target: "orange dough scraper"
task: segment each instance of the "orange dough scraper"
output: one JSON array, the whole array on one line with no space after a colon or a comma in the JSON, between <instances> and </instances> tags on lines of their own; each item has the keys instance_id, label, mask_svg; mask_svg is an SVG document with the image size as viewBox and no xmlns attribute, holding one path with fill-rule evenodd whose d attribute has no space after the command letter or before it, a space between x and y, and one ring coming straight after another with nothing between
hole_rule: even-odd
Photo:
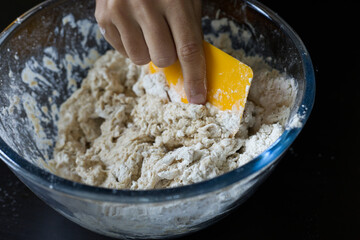
<instances>
[{"instance_id":1,"label":"orange dough scraper","mask_svg":"<svg viewBox=\"0 0 360 240\"><path fill-rule=\"evenodd\" d=\"M239 111L240 115L242 115L253 76L252 69L238 60L205 41L204 42L204 48L206 60L207 88L207 101L221 110ZM170 87L175 90L180 97L182 102L188 103L185 93L183 77L179 61L170 66L165 68L158 68L150 61L149 68L150 73L163 72Z\"/></svg>"}]
</instances>

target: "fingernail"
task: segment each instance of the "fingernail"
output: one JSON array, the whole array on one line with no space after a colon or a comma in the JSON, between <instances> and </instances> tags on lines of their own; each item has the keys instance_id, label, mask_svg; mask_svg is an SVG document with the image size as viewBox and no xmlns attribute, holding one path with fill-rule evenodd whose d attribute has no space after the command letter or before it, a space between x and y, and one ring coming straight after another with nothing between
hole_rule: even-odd
<instances>
[{"instance_id":1,"label":"fingernail","mask_svg":"<svg viewBox=\"0 0 360 240\"><path fill-rule=\"evenodd\" d=\"M203 94L195 94L197 95L190 96L190 103L197 104L201 104L205 103L206 99L206 96Z\"/></svg>"}]
</instances>

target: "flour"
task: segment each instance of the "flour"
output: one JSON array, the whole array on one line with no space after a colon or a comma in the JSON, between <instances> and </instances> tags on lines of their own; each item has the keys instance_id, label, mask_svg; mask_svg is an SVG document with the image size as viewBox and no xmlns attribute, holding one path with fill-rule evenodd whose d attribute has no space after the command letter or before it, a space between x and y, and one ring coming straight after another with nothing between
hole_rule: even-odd
<instances>
[{"instance_id":1,"label":"flour","mask_svg":"<svg viewBox=\"0 0 360 240\"><path fill-rule=\"evenodd\" d=\"M14 83L4 93L7 100L0 108L0 112L5 120L0 128L3 140L16 152L26 160L41 167L45 167L60 176L79 182L113 189L104 193L95 189L96 194L79 194L83 197L69 197L70 192L63 194L57 178L50 173L48 181L52 194L48 195L50 200L62 208L69 219L97 232L118 237L118 233L136 233L137 239L146 236L163 237L167 234L180 234L195 230L232 208L245 199L251 189L262 181L274 165L270 163L261 169L253 165L251 175L246 175L248 168L238 169L262 153L282 135L285 127L290 131L294 127L301 127L304 120L301 114L308 109L294 101L295 97L302 98L297 91L296 80L270 67L266 62L276 63L277 59L272 59L268 56L246 56L242 50L236 50L232 48L255 43L252 28L244 28L227 20L220 19L210 24L209 19L203 20L205 39L251 66L255 73L241 125L233 114L220 111L208 104L204 106L188 105L178 103L176 92L172 93L162 75L148 75L145 69L138 67L114 52L107 53L94 65L95 61L108 45L93 45L101 39L105 43L97 26L81 21L70 14L64 17L62 25L54 31L60 33L61 39L65 39L66 28L79 28L81 35L74 40L86 45L72 51L61 49L51 46L45 49L42 56L28 59L22 70L9 64L8 69L9 80L1 83ZM194 183L226 173L233 169L237 169L229 174L202 184L163 192L119 192L114 188L140 189L163 188ZM78 90L83 73L88 71L88 67L93 68ZM75 92L62 106L61 113L58 107L64 97ZM14 59L20 58L18 53L8 49ZM83 187L74 182L71 186L76 190ZM259 159L268 160L267 152ZM22 90L30 88L35 95ZM56 135L57 141L55 152L53 148ZM15 80L22 78L19 85ZM91 40L86 44L83 38ZM224 28L218 25L229 25ZM25 128L26 134L21 134Z\"/></svg>"},{"instance_id":2,"label":"flour","mask_svg":"<svg viewBox=\"0 0 360 240\"><path fill-rule=\"evenodd\" d=\"M173 187L191 184L218 176L241 166L260 154L279 138L290 115L290 109L294 102L297 91L295 80L272 68L259 56L246 57L242 50L233 50L227 33L216 35L206 35L207 40L252 67L254 75L243 117L240 122L239 116L230 112L223 112L209 104L203 105L186 104L176 101L176 97L167 84L165 77L161 73L149 74L146 67L136 66L116 52L111 50L98 59L79 89L61 106L58 128L58 138L54 153L54 159L49 162L50 169L56 174L71 180L97 186L120 189L148 189ZM243 32L244 39L248 35ZM223 19L218 23L223 24Z\"/></svg>"}]
</instances>

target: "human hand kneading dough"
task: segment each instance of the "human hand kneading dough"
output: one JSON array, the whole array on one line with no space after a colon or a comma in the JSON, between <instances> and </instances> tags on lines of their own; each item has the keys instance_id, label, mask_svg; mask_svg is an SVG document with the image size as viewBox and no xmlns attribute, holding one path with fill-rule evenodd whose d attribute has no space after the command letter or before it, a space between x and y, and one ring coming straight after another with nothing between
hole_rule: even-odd
<instances>
[{"instance_id":1,"label":"human hand kneading dough","mask_svg":"<svg viewBox=\"0 0 360 240\"><path fill-rule=\"evenodd\" d=\"M202 41L201 18L201 0L96 0L96 5L95 16L101 31L108 42L118 51L125 56L129 57L136 65L143 65L152 61L157 67L165 67L169 66L179 59L183 71L185 92L190 103L201 104L205 103L206 99L206 69L205 58Z\"/></svg>"}]
</instances>

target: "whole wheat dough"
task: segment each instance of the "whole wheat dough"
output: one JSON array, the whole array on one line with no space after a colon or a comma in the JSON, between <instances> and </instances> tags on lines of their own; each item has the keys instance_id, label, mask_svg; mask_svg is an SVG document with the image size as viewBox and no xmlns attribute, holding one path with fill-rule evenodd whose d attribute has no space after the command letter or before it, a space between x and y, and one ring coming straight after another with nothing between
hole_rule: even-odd
<instances>
[{"instance_id":1,"label":"whole wheat dough","mask_svg":"<svg viewBox=\"0 0 360 240\"><path fill-rule=\"evenodd\" d=\"M247 63L253 68L254 77L243 117L241 123L237 116L228 112L223 112L208 104L204 106L174 102L170 101L171 93L162 74L148 74L145 67L138 67L115 51L109 51L99 59L83 81L82 85L61 107L58 125L58 139L54 153L54 159L50 161L50 167L55 174L71 180L97 186L120 189L145 189L164 188L190 184L212 178L239 167L257 156L272 144L282 133L296 94L295 80L272 69L259 57L246 58L242 51L232 51L226 38L216 44Z\"/></svg>"}]
</instances>

